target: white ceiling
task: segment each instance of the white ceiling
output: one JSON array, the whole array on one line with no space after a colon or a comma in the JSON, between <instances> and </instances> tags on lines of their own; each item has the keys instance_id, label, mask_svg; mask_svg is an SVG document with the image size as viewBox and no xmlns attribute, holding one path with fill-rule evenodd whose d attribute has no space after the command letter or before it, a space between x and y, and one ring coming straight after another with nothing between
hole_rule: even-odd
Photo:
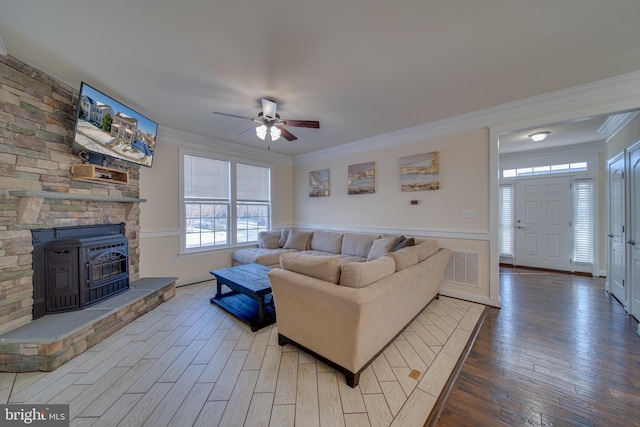
<instances>
[{"instance_id":1,"label":"white ceiling","mask_svg":"<svg viewBox=\"0 0 640 427\"><path fill-rule=\"evenodd\" d=\"M180 0L56 0L3 0L0 9L0 35L9 54L77 88L83 80L166 127L233 142L289 155L296 155L344 144L476 110L640 70L640 0L410 0L393 2L386 0ZM259 98L272 97L279 101L279 112L283 119L320 120L320 130L289 128L299 139L291 143L283 139L267 144L251 133L238 135L252 125L248 121L212 115L214 111L254 117L260 111Z\"/></svg>"}]
</instances>

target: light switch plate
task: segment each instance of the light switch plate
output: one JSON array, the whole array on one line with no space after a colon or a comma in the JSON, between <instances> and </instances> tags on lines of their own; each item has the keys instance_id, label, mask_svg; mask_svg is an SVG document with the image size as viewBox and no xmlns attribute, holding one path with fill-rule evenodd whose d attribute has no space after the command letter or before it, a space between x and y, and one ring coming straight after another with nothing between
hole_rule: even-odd
<instances>
[{"instance_id":1,"label":"light switch plate","mask_svg":"<svg viewBox=\"0 0 640 427\"><path fill-rule=\"evenodd\" d=\"M475 218L476 216L476 210L474 209L462 209L462 218Z\"/></svg>"}]
</instances>

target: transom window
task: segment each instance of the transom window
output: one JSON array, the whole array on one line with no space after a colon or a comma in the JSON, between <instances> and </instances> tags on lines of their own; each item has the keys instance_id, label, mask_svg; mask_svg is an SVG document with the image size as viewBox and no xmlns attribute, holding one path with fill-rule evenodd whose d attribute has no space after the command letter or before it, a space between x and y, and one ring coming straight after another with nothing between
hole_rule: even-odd
<instances>
[{"instance_id":1,"label":"transom window","mask_svg":"<svg viewBox=\"0 0 640 427\"><path fill-rule=\"evenodd\" d=\"M510 178L524 176L528 176L560 173L588 171L588 166L587 162L578 162L576 163L568 163L562 164L527 167L512 169L507 169L503 170L503 178Z\"/></svg>"},{"instance_id":2,"label":"transom window","mask_svg":"<svg viewBox=\"0 0 640 427\"><path fill-rule=\"evenodd\" d=\"M270 177L271 173L270 168L227 160L183 154L183 215L184 219L183 240L183 250L189 251L251 243L256 243L260 231L269 230L271 222Z\"/></svg>"}]
</instances>

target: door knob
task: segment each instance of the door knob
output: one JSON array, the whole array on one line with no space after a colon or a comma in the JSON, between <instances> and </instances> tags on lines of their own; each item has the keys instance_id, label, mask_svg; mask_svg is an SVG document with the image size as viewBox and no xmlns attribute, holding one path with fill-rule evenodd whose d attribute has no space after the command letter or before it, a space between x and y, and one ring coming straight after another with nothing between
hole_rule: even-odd
<instances>
[{"instance_id":1,"label":"door knob","mask_svg":"<svg viewBox=\"0 0 640 427\"><path fill-rule=\"evenodd\" d=\"M609 234L607 235L609 238L613 238L615 236L613 234Z\"/></svg>"},{"instance_id":2,"label":"door knob","mask_svg":"<svg viewBox=\"0 0 640 427\"><path fill-rule=\"evenodd\" d=\"M635 245L635 240L631 239L632 240L628 240L627 243L631 245Z\"/></svg>"}]
</instances>

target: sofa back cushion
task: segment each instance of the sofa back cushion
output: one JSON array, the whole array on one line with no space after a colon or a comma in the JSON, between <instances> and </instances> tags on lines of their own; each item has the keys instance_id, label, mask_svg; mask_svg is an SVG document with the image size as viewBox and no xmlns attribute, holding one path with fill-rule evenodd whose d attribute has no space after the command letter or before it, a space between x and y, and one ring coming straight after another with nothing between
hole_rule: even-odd
<instances>
[{"instance_id":1,"label":"sofa back cushion","mask_svg":"<svg viewBox=\"0 0 640 427\"><path fill-rule=\"evenodd\" d=\"M310 249L323 252L327 252L336 254L340 254L343 236L343 233L324 231L314 231L311 241L310 245Z\"/></svg>"},{"instance_id":2,"label":"sofa back cushion","mask_svg":"<svg viewBox=\"0 0 640 427\"><path fill-rule=\"evenodd\" d=\"M314 232L301 230L291 229L288 234L286 241L283 247L285 249L295 249L300 251L304 251L308 249L309 243Z\"/></svg>"},{"instance_id":3,"label":"sofa back cushion","mask_svg":"<svg viewBox=\"0 0 640 427\"><path fill-rule=\"evenodd\" d=\"M401 270L417 264L418 262L418 251L416 246L409 246L391 253L391 257L392 256L395 262L395 271L399 271Z\"/></svg>"},{"instance_id":4,"label":"sofa back cushion","mask_svg":"<svg viewBox=\"0 0 640 427\"><path fill-rule=\"evenodd\" d=\"M355 288L360 288L366 286L392 274L395 272L395 262L393 258L389 256L383 256L372 261L362 262L348 262L343 265L339 285Z\"/></svg>"},{"instance_id":5,"label":"sofa back cushion","mask_svg":"<svg viewBox=\"0 0 640 427\"><path fill-rule=\"evenodd\" d=\"M366 259L372 245L373 241L380 238L380 235L374 235L354 233L345 233L342 240L341 254L357 256Z\"/></svg>"},{"instance_id":6,"label":"sofa back cushion","mask_svg":"<svg viewBox=\"0 0 640 427\"><path fill-rule=\"evenodd\" d=\"M439 242L434 239L426 239L426 240L418 242L415 246L418 252L418 261L420 262L433 255L439 251Z\"/></svg>"},{"instance_id":7,"label":"sofa back cushion","mask_svg":"<svg viewBox=\"0 0 640 427\"><path fill-rule=\"evenodd\" d=\"M335 284L339 283L341 271L340 257L333 256L307 255L293 252L280 255L280 265L282 269L294 272L322 280Z\"/></svg>"}]
</instances>

